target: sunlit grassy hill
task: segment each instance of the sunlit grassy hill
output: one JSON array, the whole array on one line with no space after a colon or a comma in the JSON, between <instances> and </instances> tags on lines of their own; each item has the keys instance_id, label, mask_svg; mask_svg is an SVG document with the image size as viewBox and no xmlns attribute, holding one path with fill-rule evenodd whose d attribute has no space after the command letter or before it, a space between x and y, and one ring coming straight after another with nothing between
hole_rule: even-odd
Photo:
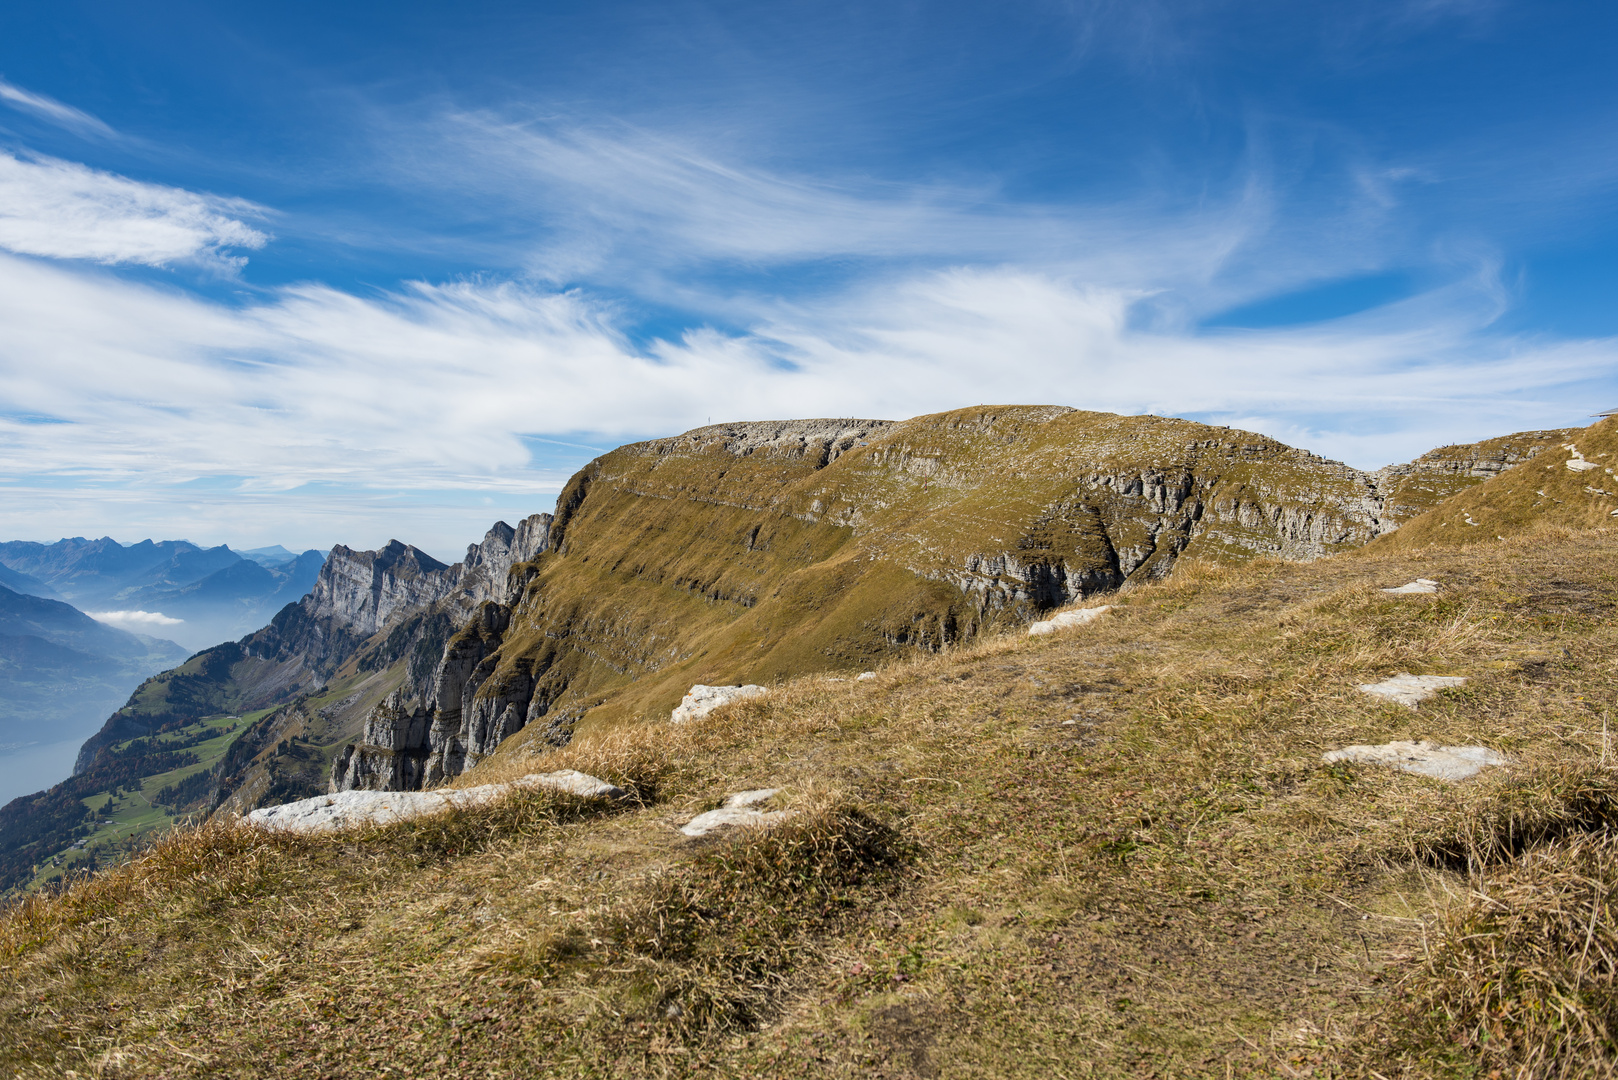
<instances>
[{"instance_id":1,"label":"sunlit grassy hill","mask_svg":"<svg viewBox=\"0 0 1618 1080\"><path fill-rule=\"evenodd\" d=\"M1478 544L1547 527L1599 528L1614 524L1618 503L1618 426L1609 418L1586 428L1561 432L1539 456L1480 485L1473 486L1445 501L1436 513L1427 514L1379 543L1406 550L1436 544Z\"/></svg>"},{"instance_id":2,"label":"sunlit grassy hill","mask_svg":"<svg viewBox=\"0 0 1618 1080\"><path fill-rule=\"evenodd\" d=\"M1252 433L1153 416L1128 417L1045 406L983 406L905 421L796 421L715 426L614 450L580 471L560 498L549 551L531 566L493 671L476 695L533 714L582 717L577 730L668 712L693 683L769 683L818 669L855 672L907 654L968 642L979 632L1018 626L1040 610L1167 574L1180 559L1235 563L1262 556L1301 560L1357 547L1481 476L1455 469L1455 458L1491 461L1496 448L1448 448L1457 453L1402 468L1397 509L1384 508L1374 477ZM1511 453L1532 452L1546 433L1531 433Z\"/></svg>"},{"instance_id":3,"label":"sunlit grassy hill","mask_svg":"<svg viewBox=\"0 0 1618 1080\"><path fill-rule=\"evenodd\" d=\"M464 728L521 725L514 746L548 745L587 730L664 716L692 683L776 682L815 672L852 674L1020 626L1037 611L1164 575L1181 559L1231 564L1260 557L1309 558L1362 545L1439 500L1567 438L1568 432L1531 432L1433 451L1414 462L1369 475L1250 433L1154 416L1126 417L1046 406L992 406L919 417L907 422L820 420L725 424L611 451L579 473L559 500L557 522L538 514L516 530L498 525L469 556L463 576L401 543L375 553L335 549L317 590L244 640L211 648L144 684L82 750L79 776L0 810L0 888L36 883L121 858L131 835L197 814L227 816L325 791L335 757L354 752L368 764L421 766L430 748L380 749L365 745L366 718L393 693ZM201 775L188 754L147 750L146 735L179 738L217 718L253 713ZM88 809L131 787L172 790L167 801L99 818ZM482 599L515 598L501 632L480 621L461 627ZM365 607L377 572L385 575L388 615ZM509 580L505 568L517 547L529 553L550 546ZM471 764L496 748L500 736L462 751Z\"/></svg>"},{"instance_id":4,"label":"sunlit grassy hill","mask_svg":"<svg viewBox=\"0 0 1618 1080\"><path fill-rule=\"evenodd\" d=\"M624 722L584 729L561 751L512 740L459 783L572 767L616 781L636 796L616 807L530 791L484 809L310 839L221 824L172 834L141 859L52 897L33 897L0 918L0 1064L20 1076L1038 1076L1610 1076L1618 1027L1614 749L1606 716L1617 688L1618 532L1546 480L1561 474L1532 460L1441 504L1433 514L1361 550L1309 563L1199 561L1105 597L1115 610L1087 627L1031 639L1019 628L885 666L868 682L802 676L688 725ZM1459 784L1367 765L1324 764L1325 750L1401 738L1490 747L1510 760ZM785 823L692 841L677 826L734 791L777 786ZM1357 686L1404 672L1468 679L1412 709L1363 694ZM1451 523L1458 506L1505 538L1465 543ZM1610 420L1571 439L1589 461L1606 451ZM1433 596L1383 592L1420 576L1439 583ZM1509 524L1520 489L1550 493Z\"/></svg>"}]
</instances>

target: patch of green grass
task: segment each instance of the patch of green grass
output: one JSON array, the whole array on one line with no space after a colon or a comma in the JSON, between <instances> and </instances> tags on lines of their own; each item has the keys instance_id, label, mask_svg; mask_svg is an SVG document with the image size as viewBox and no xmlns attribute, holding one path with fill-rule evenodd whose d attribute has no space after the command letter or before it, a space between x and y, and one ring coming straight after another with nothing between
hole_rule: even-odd
<instances>
[{"instance_id":1,"label":"patch of green grass","mask_svg":"<svg viewBox=\"0 0 1618 1080\"><path fill-rule=\"evenodd\" d=\"M237 716L212 717L150 738L154 746L183 745L199 759L195 763L141 778L138 787L101 792L81 799L84 805L95 813L96 827L83 841L42 865L23 890L36 888L47 881L68 879L87 868L115 861L143 839L173 826L179 817L168 808L154 802L154 796L164 787L213 768L242 730L273 710L263 709Z\"/></svg>"}]
</instances>

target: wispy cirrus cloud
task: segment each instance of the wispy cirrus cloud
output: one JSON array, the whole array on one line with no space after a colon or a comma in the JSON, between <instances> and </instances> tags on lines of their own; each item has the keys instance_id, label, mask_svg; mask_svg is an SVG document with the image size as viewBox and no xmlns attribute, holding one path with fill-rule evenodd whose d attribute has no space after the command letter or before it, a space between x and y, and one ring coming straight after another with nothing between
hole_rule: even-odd
<instances>
[{"instance_id":1,"label":"wispy cirrus cloud","mask_svg":"<svg viewBox=\"0 0 1618 1080\"><path fill-rule=\"evenodd\" d=\"M32 115L79 134L111 139L117 137L117 132L97 117L45 95L29 91L0 77L0 102L12 108Z\"/></svg>"},{"instance_id":2,"label":"wispy cirrus cloud","mask_svg":"<svg viewBox=\"0 0 1618 1080\"><path fill-rule=\"evenodd\" d=\"M783 306L740 333L700 330L640 350L628 342L621 310L586 293L500 283L420 284L369 298L314 284L282 290L266 302L238 309L126 282L0 257L0 372L5 390L0 427L0 475L146 487L225 483L230 490L286 492L319 486L482 491L507 496L555 487L561 478L535 465L525 440L588 432L606 443L724 419L819 415L906 416L978 402L1052 402L1102 410L1190 415L1292 434L1311 449L1375 466L1447 440L1570 421L1594 385L1610 385L1618 344L1607 340L1553 344L1488 336L1493 303L1485 283L1456 285L1370 316L1302 328L1195 336L1136 329L1130 319L1139 291L1016 269L964 269L916 274L809 308Z\"/></svg>"},{"instance_id":3,"label":"wispy cirrus cloud","mask_svg":"<svg viewBox=\"0 0 1618 1080\"><path fill-rule=\"evenodd\" d=\"M999 263L1083 268L1140 284L1159 281L1168 270L1184 279L1211 274L1231 248L1264 223L1270 210L1266 187L1249 176L1234 176L1221 192L1198 191L1183 199L1173 192L1147 191L1097 207L1012 200L991 183L894 183L863 176L810 175L766 166L704 146L700 140L655 133L620 124L589 126L515 120L491 113L450 112L391 134L385 145L399 183L456 193L461 200L496 207L510 243L527 249L516 260L549 279L622 279L646 288L654 275L669 278L655 287L673 290L692 272L838 262L891 267L922 263Z\"/></svg>"},{"instance_id":4,"label":"wispy cirrus cloud","mask_svg":"<svg viewBox=\"0 0 1618 1080\"><path fill-rule=\"evenodd\" d=\"M262 216L266 211L245 200L218 197L131 179L76 163L38 155L14 155L0 150L0 248L20 254L112 264L126 263L158 267L186 261L225 270L240 266L243 257L229 254L230 249L262 248L269 237L241 219Z\"/></svg>"},{"instance_id":5,"label":"wispy cirrus cloud","mask_svg":"<svg viewBox=\"0 0 1618 1080\"><path fill-rule=\"evenodd\" d=\"M1493 330L1505 297L1488 250L1457 256L1450 284L1354 318L1286 329L1197 331L1197 314L1311 280L1377 267L1399 200L1394 176L1374 192L1345 170L1337 216L1282 230L1287 192L1259 162L1195 199L1164 193L1063 207L1018 203L991 191L797 175L631 129L511 124L486 115L454 114L395 144L417 147L424 158L392 160L398 177L485 208L535 275L410 284L363 295L316 282L278 289L240 306L140 284L83 263L162 265L263 245L252 204L148 185L63 161L0 156L0 248L79 264L0 257L0 484L16 531L54 534L47 521L100 522L113 506L187 521L186 533L248 543L378 543L392 533L447 556L495 515L539 511L587 452L541 460L536 444L612 444L725 419L823 415L902 417L979 402L1057 403L1126 413L1156 411L1252 428L1365 467L1408 458L1439 443L1575 421L1585 399L1612 389L1618 341L1547 342ZM680 326L648 344L638 322L647 297L680 308ZM836 272L785 282L778 269L820 262Z\"/></svg>"}]
</instances>

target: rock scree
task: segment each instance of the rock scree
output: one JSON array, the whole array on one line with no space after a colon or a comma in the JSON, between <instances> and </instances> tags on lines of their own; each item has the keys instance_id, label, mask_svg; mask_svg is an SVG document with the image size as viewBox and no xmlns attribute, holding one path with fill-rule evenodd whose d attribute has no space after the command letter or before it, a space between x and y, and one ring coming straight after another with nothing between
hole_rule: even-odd
<instances>
[{"instance_id":1,"label":"rock scree","mask_svg":"<svg viewBox=\"0 0 1618 1080\"><path fill-rule=\"evenodd\" d=\"M762 695L768 692L766 687L753 684L725 686L713 686L698 684L691 688L671 714L670 719L672 723L681 723L701 718L717 708L734 701Z\"/></svg>"},{"instance_id":2,"label":"rock scree","mask_svg":"<svg viewBox=\"0 0 1618 1080\"><path fill-rule=\"evenodd\" d=\"M505 784L491 784L461 789L398 792L351 790L253 810L243 820L254 827L302 833L317 833L364 825L384 825L428 814L485 805L516 789L543 788L587 798L624 799L628 793L613 784L574 770L526 776Z\"/></svg>"},{"instance_id":3,"label":"rock scree","mask_svg":"<svg viewBox=\"0 0 1618 1080\"><path fill-rule=\"evenodd\" d=\"M1442 689L1464 685L1466 678L1459 676L1413 675L1402 673L1380 682L1372 684L1361 684L1358 689L1368 694L1386 699L1415 709L1420 701L1432 696Z\"/></svg>"},{"instance_id":4,"label":"rock scree","mask_svg":"<svg viewBox=\"0 0 1618 1080\"><path fill-rule=\"evenodd\" d=\"M1445 747L1426 741L1395 741L1379 745L1354 745L1323 754L1323 761L1328 764L1343 762L1384 765L1404 771L1450 781L1467 779L1486 767L1506 764L1507 759L1497 752L1482 746Z\"/></svg>"}]
</instances>

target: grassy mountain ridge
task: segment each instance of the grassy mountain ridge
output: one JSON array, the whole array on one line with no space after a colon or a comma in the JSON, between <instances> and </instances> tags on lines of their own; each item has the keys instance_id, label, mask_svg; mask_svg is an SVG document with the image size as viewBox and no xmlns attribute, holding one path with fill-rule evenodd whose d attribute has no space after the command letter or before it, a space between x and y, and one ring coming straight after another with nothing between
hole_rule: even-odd
<instances>
[{"instance_id":1,"label":"grassy mountain ridge","mask_svg":"<svg viewBox=\"0 0 1618 1080\"><path fill-rule=\"evenodd\" d=\"M525 754L514 739L460 783L573 766L630 786L639 801L611 811L532 791L480 810L322 838L277 837L222 825L174 834L137 862L0 916L0 1063L25 1076L76 1071L110 1077L263 1075L802 1076L1601 1076L1610 1074L1618 929L1609 905L1618 883L1618 795L1600 713L1616 692L1618 530L1572 528L1547 500L1504 541L1411 545L1396 533L1358 551L1312 562L1200 560L1107 597L1115 612L1087 628L1036 639L1017 631L886 666L872 683L801 677L695 723L587 728L566 749ZM1324 765L1321 753L1346 744L1410 738L1493 746L1511 761L1460 785L1367 766ZM733 791L768 786L798 815L780 828L689 842L673 827ZM1466 675L1468 682L1410 710L1359 693L1357 685L1400 672ZM1530 462L1464 494L1476 519L1543 463ZM1437 596L1393 596L1381 590L1421 575L1441 582Z\"/></svg>"},{"instance_id":2,"label":"grassy mountain ridge","mask_svg":"<svg viewBox=\"0 0 1618 1080\"><path fill-rule=\"evenodd\" d=\"M1379 543L1404 549L1432 545L1465 545L1490 542L1501 536L1511 536L1546 527L1596 528L1611 524L1618 508L1618 425L1610 418L1581 429L1557 433L1540 455L1446 500L1438 513L1427 515Z\"/></svg>"},{"instance_id":3,"label":"grassy mountain ridge","mask_svg":"<svg viewBox=\"0 0 1618 1080\"><path fill-rule=\"evenodd\" d=\"M767 682L814 670L861 670L918 648L934 650L1080 597L1163 576L1179 558L1223 562L1260 557L1311 558L1360 546L1481 476L1454 474L1455 453L1403 467L1392 509L1378 496L1377 477L1249 433L1159 417L1127 417L1044 406L996 406L925 416L901 423L850 420L718 425L613 451L586 466L559 498L552 547L532 568L493 673L477 695L582 716L582 727L667 712L692 683ZM1509 442L1513 453L1533 453L1546 442L1543 432ZM1469 460L1491 460L1507 451L1480 444Z\"/></svg>"},{"instance_id":4,"label":"grassy mountain ridge","mask_svg":"<svg viewBox=\"0 0 1618 1080\"><path fill-rule=\"evenodd\" d=\"M508 631L481 648L476 693L493 714L510 707L544 718L513 741L526 746L590 728L666 712L692 682L779 681L814 670L859 671L1021 623L1034 611L1128 581L1151 580L1179 559L1246 560L1258 553L1299 557L1352 546L1395 523L1378 509L1375 478L1253 434L1155 417L1122 417L1050 407L996 407L891 422L833 420L722 425L619 449L583 469L559 498L551 535L562 549L513 568L513 584L527 587ZM88 774L102 749L257 711L213 762L214 785L177 809L233 813L322 791L333 755L361 736L369 712L398 688L425 699L445 649L460 646L466 602L416 610L409 599L428 577L448 571L433 561L400 578L397 620L363 621L363 628L295 604L257 635L207 651L142 687L85 749L80 762ZM412 550L399 544L392 555L334 549L327 596L371 597L371 557L409 569ZM1426 486L1454 482L1452 462L1494 459L1495 448L1450 448ZM76 836L19 847L12 882ZM0 838L44 812L31 804L0 810ZM89 797L113 783L92 774L57 793L60 800ZM146 785L199 784L186 765L141 778ZM498 583L477 578L477 596L505 596L505 562L496 560ZM513 535L484 541L489 555L518 539ZM485 556L476 544L465 565L475 568Z\"/></svg>"}]
</instances>

